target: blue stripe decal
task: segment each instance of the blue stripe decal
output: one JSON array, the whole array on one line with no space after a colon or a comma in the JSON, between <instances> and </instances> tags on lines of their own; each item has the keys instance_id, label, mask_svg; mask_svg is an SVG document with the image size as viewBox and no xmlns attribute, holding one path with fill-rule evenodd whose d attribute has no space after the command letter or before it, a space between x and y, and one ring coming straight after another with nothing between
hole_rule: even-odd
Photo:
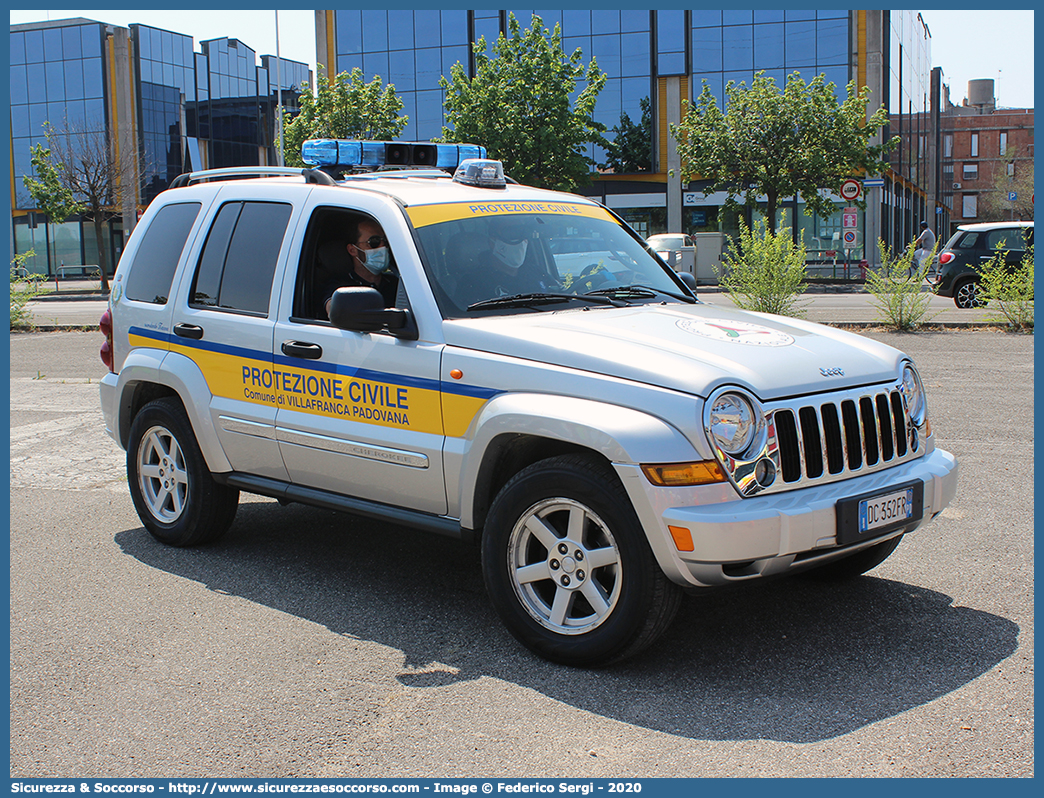
<instances>
[{"instance_id":1,"label":"blue stripe decal","mask_svg":"<svg viewBox=\"0 0 1044 798\"><path fill-rule=\"evenodd\" d=\"M443 382L442 387L443 393L487 400L488 400L504 392L503 391L477 386Z\"/></svg>"},{"instance_id":2,"label":"blue stripe decal","mask_svg":"<svg viewBox=\"0 0 1044 798\"><path fill-rule=\"evenodd\" d=\"M128 330L129 334L148 338L183 347L221 354L226 354L267 363L271 363L272 359L271 354L251 349L212 342L185 338L168 333L162 333L142 328L132 327Z\"/></svg>"},{"instance_id":3,"label":"blue stripe decal","mask_svg":"<svg viewBox=\"0 0 1044 798\"><path fill-rule=\"evenodd\" d=\"M302 363L301 359L267 353L247 348L185 338L168 333L137 327L130 327L129 334L187 348L234 356L292 368L318 371L393 385L445 392L449 394L489 400L503 391L484 387L445 382L431 379L344 366L324 361L309 361Z\"/></svg>"}]
</instances>

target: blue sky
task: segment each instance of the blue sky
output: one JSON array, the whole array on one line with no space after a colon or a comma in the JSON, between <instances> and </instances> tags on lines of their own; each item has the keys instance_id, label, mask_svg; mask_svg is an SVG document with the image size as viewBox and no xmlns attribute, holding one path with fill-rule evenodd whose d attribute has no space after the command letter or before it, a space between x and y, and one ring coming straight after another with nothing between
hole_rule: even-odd
<instances>
[{"instance_id":1,"label":"blue sky","mask_svg":"<svg viewBox=\"0 0 1044 798\"><path fill-rule=\"evenodd\" d=\"M1034 107L1034 12L1030 10L924 10L920 13L932 34L933 65L942 67L954 103L959 104L966 94L968 80L981 78L994 78L998 104L1010 107ZM275 54L275 14L272 10L256 11L152 11L119 10L94 10L10 11L11 24L79 16L122 26L138 22L194 36L197 48L200 41L223 36L237 37L260 54ZM280 56L315 65L314 11L306 10L281 10L279 14Z\"/></svg>"}]
</instances>

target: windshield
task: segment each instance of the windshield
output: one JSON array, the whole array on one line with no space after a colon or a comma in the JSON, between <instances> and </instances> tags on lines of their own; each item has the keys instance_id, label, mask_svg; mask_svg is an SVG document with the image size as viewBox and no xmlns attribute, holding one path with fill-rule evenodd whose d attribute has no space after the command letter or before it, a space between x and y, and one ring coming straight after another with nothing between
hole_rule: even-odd
<instances>
[{"instance_id":1,"label":"windshield","mask_svg":"<svg viewBox=\"0 0 1044 798\"><path fill-rule=\"evenodd\" d=\"M691 241L682 236L668 236L662 235L652 237L648 240L649 244L656 248L669 249L680 249L685 246L691 246Z\"/></svg>"},{"instance_id":2,"label":"windshield","mask_svg":"<svg viewBox=\"0 0 1044 798\"><path fill-rule=\"evenodd\" d=\"M450 205L414 207L408 210L418 233L427 271L442 313L447 318L474 317L496 312L527 312L593 304L573 298L590 294L621 297L608 304L671 301L688 293L656 258L605 210L596 206L564 203L516 203L499 202L480 205ZM529 207L541 212L510 212Z\"/></svg>"}]
</instances>

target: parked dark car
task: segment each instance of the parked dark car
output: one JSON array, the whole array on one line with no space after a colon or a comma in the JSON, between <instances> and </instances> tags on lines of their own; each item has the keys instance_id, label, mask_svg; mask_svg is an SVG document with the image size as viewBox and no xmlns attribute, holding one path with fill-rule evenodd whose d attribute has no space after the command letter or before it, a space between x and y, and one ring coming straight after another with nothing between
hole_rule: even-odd
<instances>
[{"instance_id":1,"label":"parked dark car","mask_svg":"<svg viewBox=\"0 0 1044 798\"><path fill-rule=\"evenodd\" d=\"M936 292L941 296L952 297L959 308L971 308L981 306L985 302L979 297L980 269L994 256L999 246L1005 251L1007 263L1014 268L1019 265L1028 247L1033 245L1033 222L998 222L961 225L939 253L936 280Z\"/></svg>"}]
</instances>

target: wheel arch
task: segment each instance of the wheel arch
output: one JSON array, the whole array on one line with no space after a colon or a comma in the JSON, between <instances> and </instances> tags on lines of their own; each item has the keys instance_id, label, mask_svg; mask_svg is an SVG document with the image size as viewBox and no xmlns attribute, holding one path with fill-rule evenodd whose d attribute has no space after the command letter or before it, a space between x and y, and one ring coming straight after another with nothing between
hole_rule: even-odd
<instances>
[{"instance_id":1,"label":"wheel arch","mask_svg":"<svg viewBox=\"0 0 1044 798\"><path fill-rule=\"evenodd\" d=\"M175 353L135 350L128 357L120 371L117 389L117 427L121 444L125 450L129 441L131 425L142 408L150 402L165 396L177 398L185 410L198 444L208 467L211 472L224 472L233 470L220 445L208 409L211 392L202 373L193 361Z\"/></svg>"},{"instance_id":2,"label":"wheel arch","mask_svg":"<svg viewBox=\"0 0 1044 798\"><path fill-rule=\"evenodd\" d=\"M487 403L476 419L471 431L472 440L463 461L460 488L461 528L477 537L496 494L514 474L537 461L562 454L586 453L607 463L678 462L702 459L691 442L677 429L663 420L642 411L592 400L537 394L511 394L499 396Z\"/></svg>"}]
</instances>

